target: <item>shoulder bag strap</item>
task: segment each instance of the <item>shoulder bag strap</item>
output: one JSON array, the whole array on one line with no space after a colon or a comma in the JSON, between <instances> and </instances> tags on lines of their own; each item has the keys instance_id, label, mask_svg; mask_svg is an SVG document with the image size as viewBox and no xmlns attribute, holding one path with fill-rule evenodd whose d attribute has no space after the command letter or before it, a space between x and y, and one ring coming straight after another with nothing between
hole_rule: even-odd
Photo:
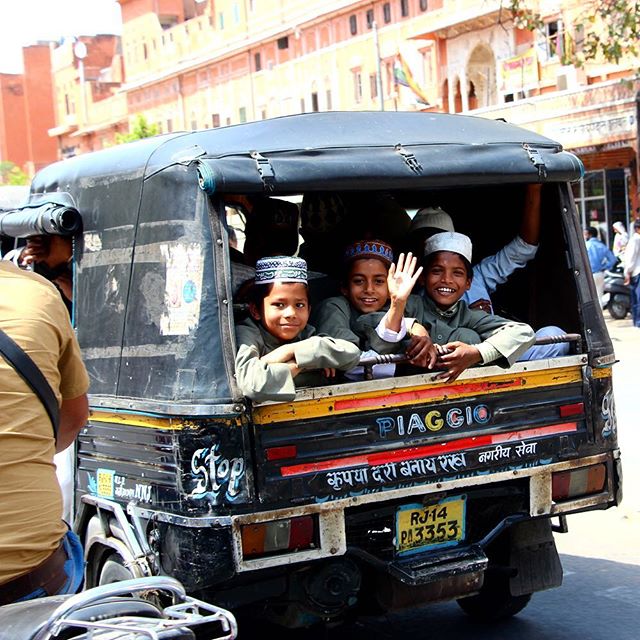
<instances>
[{"instance_id":1,"label":"shoulder bag strap","mask_svg":"<svg viewBox=\"0 0 640 640\"><path fill-rule=\"evenodd\" d=\"M0 353L4 358L26 382L42 403L52 423L55 438L57 439L57 434L59 422L59 406L52 388L40 370L28 354L7 335L4 331L0 329Z\"/></svg>"}]
</instances>

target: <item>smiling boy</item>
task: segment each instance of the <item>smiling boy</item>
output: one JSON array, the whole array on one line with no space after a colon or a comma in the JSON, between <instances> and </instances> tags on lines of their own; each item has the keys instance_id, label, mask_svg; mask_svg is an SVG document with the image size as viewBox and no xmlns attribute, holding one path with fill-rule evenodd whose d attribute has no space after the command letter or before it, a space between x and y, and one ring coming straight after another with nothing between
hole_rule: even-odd
<instances>
[{"instance_id":1,"label":"smiling boy","mask_svg":"<svg viewBox=\"0 0 640 640\"><path fill-rule=\"evenodd\" d=\"M393 251L386 242L379 240L360 240L348 246L344 255L344 267L341 291L343 295L329 298L320 303L314 316L314 323L320 331L337 338L349 341L361 348L365 357L381 354L406 353L412 364L430 368L435 364L436 352L425 328L416 321L416 316L422 316L422 300L410 294L422 270L416 267L417 259L411 255L400 254L397 264L393 264ZM373 367L374 378L394 376L395 364L380 364ZM363 379L362 366L346 373L347 377L353 380Z\"/></svg>"},{"instance_id":2,"label":"smiling boy","mask_svg":"<svg viewBox=\"0 0 640 640\"><path fill-rule=\"evenodd\" d=\"M323 385L335 375L335 370L351 369L359 362L360 350L350 342L315 333L315 329L308 324L310 310L307 285L307 266L305 260L286 256L261 258L256 264L256 277L249 295L249 317L236 327L237 352L235 366L238 385L243 394L254 401L286 401L295 398L295 387Z\"/></svg>"},{"instance_id":3,"label":"smiling boy","mask_svg":"<svg viewBox=\"0 0 640 640\"><path fill-rule=\"evenodd\" d=\"M454 381L465 369L473 365L495 363L505 367L513 364L535 340L533 329L526 324L516 322L476 309L470 309L461 298L470 288L473 276L471 264L472 252L471 240L465 235L454 232L437 233L426 241L423 262L425 290L423 323L429 327L431 337L439 353L438 366L446 370L436 378Z\"/></svg>"}]
</instances>

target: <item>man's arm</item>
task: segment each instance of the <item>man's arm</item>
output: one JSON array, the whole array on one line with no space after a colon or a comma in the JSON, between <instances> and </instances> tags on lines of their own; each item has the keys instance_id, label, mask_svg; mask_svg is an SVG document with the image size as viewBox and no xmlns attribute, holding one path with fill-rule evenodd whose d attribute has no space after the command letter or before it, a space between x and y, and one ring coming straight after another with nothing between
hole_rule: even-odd
<instances>
[{"instance_id":1,"label":"man's arm","mask_svg":"<svg viewBox=\"0 0 640 640\"><path fill-rule=\"evenodd\" d=\"M43 265L52 272L44 275L58 286L63 296L71 302L73 297L72 280L70 265L72 254L72 240L69 236L47 235L28 237L26 245L20 255L20 266L28 268L34 265Z\"/></svg>"},{"instance_id":2,"label":"man's arm","mask_svg":"<svg viewBox=\"0 0 640 640\"><path fill-rule=\"evenodd\" d=\"M81 429L86 426L89 415L88 395L84 394L75 398L63 400L60 412L60 420L56 445L56 452L59 453L73 443Z\"/></svg>"},{"instance_id":3,"label":"man's arm","mask_svg":"<svg viewBox=\"0 0 640 640\"><path fill-rule=\"evenodd\" d=\"M541 184L529 184L526 191L524 212L519 235L527 244L536 245L539 243L540 231L540 218Z\"/></svg>"},{"instance_id":4,"label":"man's arm","mask_svg":"<svg viewBox=\"0 0 640 640\"><path fill-rule=\"evenodd\" d=\"M69 262L72 256L72 242L71 238L67 236L51 235L41 235L27 238L27 243L20 257L23 266L27 266L33 263L43 263L51 269L55 269Z\"/></svg>"},{"instance_id":5,"label":"man's arm","mask_svg":"<svg viewBox=\"0 0 640 640\"><path fill-rule=\"evenodd\" d=\"M610 270L616 265L617 259L613 252L605 245L606 249L605 260L606 260L605 265L605 269Z\"/></svg>"},{"instance_id":6,"label":"man's arm","mask_svg":"<svg viewBox=\"0 0 640 640\"><path fill-rule=\"evenodd\" d=\"M537 246L528 244L518 236L511 241L495 254L487 257L473 267L473 278L477 288L482 286L488 294L492 294L499 284L503 284L516 269L524 267L535 255L537 251Z\"/></svg>"}]
</instances>

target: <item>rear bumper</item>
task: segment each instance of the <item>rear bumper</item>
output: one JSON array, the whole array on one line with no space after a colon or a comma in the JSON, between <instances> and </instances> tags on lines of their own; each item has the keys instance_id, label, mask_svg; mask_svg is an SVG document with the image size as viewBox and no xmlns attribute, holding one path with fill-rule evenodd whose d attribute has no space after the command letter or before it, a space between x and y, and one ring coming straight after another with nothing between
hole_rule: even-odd
<instances>
[{"instance_id":1,"label":"rear bumper","mask_svg":"<svg viewBox=\"0 0 640 640\"><path fill-rule=\"evenodd\" d=\"M469 548L476 543L481 549L513 522L522 519L560 515L594 509L605 509L617 505L621 498L621 484L619 450L601 454L532 468L526 468L439 482L434 484L391 490L380 493L352 497L323 504L318 504L231 517L234 564L238 572L252 571L342 555L353 548L345 524L349 509L373 503L415 501L417 496L452 495L518 479L528 484L528 512L506 516L501 524L480 540L472 540L467 543ZM241 529L243 525L289 518L309 514L317 514L319 531L319 548L267 557L244 559L242 551ZM555 502L552 498L552 473L590 466L604 463L607 467L607 479L603 491L584 497Z\"/></svg>"},{"instance_id":2,"label":"rear bumper","mask_svg":"<svg viewBox=\"0 0 640 640\"><path fill-rule=\"evenodd\" d=\"M442 577L481 575L486 567L485 548L503 532L516 522L615 506L621 499L621 484L619 450L612 451L579 459L438 482L345 498L323 503L237 515L188 517L143 508L131 503L126 510L135 519L164 523L178 534L179 530L204 530L217 538L224 538L223 548L231 547L233 560L229 563L227 576L264 570L287 570L291 566L345 555L349 555L392 575L407 585L424 584ZM495 488L517 484L519 488L517 506L503 505L498 515L487 528L453 549L428 551L405 562L394 556L390 543L392 534L387 516L386 550L381 555L367 548L367 510L380 510L382 504L389 515L398 506L409 503L438 501L442 497L461 494L490 496ZM294 518L310 514L316 518L318 534L316 548L248 559L243 556L241 531L244 525ZM597 494L556 502L552 498L552 474L597 464L606 464L607 478L603 490ZM356 541L350 519L356 511L365 513L364 535ZM500 501L499 497L489 498L489 503Z\"/></svg>"}]
</instances>

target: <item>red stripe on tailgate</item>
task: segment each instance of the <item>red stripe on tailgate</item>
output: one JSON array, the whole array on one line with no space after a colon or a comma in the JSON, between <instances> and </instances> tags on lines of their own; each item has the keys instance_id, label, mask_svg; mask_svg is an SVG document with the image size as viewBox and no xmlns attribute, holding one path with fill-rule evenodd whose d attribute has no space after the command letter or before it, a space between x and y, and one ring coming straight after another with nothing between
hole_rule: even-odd
<instances>
[{"instance_id":1,"label":"red stripe on tailgate","mask_svg":"<svg viewBox=\"0 0 640 640\"><path fill-rule=\"evenodd\" d=\"M391 398L394 404L412 401L425 400L462 393L475 395L498 389L507 389L524 386L527 381L523 378L519 377L508 380L496 382L469 383L436 388L418 389L410 391L371 397L336 400L334 406L335 411L354 409L361 409L369 407L377 407L386 403Z\"/></svg>"},{"instance_id":2,"label":"red stripe on tailgate","mask_svg":"<svg viewBox=\"0 0 640 640\"><path fill-rule=\"evenodd\" d=\"M409 448L399 449L392 451L354 456L313 463L294 465L281 468L281 475L285 477L335 469L358 466L383 464L389 462L396 462L470 449L517 440L522 440L577 431L578 427L576 422L571 422L530 429L499 434L474 436L440 444Z\"/></svg>"}]
</instances>

